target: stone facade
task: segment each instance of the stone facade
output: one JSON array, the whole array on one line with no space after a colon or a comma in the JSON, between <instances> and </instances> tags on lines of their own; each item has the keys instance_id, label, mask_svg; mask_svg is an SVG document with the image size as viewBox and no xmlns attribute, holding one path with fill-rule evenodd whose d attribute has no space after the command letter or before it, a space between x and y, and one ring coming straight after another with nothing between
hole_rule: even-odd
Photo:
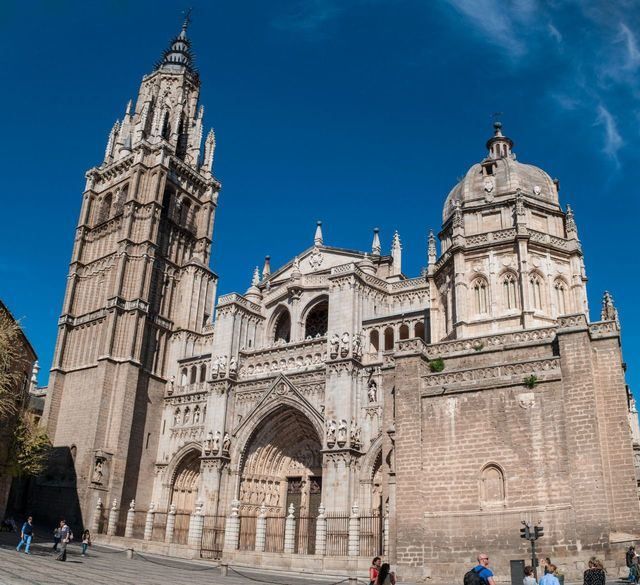
<instances>
[{"instance_id":1,"label":"stone facade","mask_svg":"<svg viewBox=\"0 0 640 585\"><path fill-rule=\"evenodd\" d=\"M128 514L121 503L135 499L136 511L192 515L189 542L193 547L209 516L228 516L224 549L236 561L243 517L258 517L253 562L264 550L269 517L287 517L285 548L297 551L291 517L321 517L309 530L324 553L335 514L345 513L349 538L345 558L367 555L359 536L368 519L387 515L384 551L404 577L458 578L479 547L488 549L505 575L509 559L527 557L518 529L521 519L545 522L544 550L572 572L592 553L609 553L640 521L631 432L638 420L625 388L617 315L609 297L600 323L589 323L583 255L572 210L560 208L558 184L540 169L515 161L511 142L496 123L485 160L473 166L445 201L439 255L435 236L430 233L424 275L410 279L402 271L402 244L396 232L388 255L383 253L377 229L368 252L325 245L320 221L311 246L274 271L267 256L262 272L256 268L248 291L220 296L212 318L216 278L209 268L211 238L220 183L211 174L215 141L211 131L202 150L203 108L198 106L199 79L193 68L185 26L153 73L143 79L138 99L111 131L103 164L88 171L45 412L48 427L58 449L72 451L73 474L66 495L76 497L83 518L92 518L97 502L114 502L110 526ZM339 559L322 566L340 567Z\"/></svg>"}]
</instances>

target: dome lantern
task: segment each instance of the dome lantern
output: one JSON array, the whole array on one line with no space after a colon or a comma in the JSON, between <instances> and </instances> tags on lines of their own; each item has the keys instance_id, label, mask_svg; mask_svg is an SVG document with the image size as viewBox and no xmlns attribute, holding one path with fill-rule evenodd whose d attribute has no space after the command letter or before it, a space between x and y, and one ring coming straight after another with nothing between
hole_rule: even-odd
<instances>
[{"instance_id":1,"label":"dome lantern","mask_svg":"<svg viewBox=\"0 0 640 585\"><path fill-rule=\"evenodd\" d=\"M513 140L503 135L502 130L502 123L498 121L493 123L494 129L494 136L489 139L486 144L487 148L489 151L489 158L494 159L512 157Z\"/></svg>"}]
</instances>

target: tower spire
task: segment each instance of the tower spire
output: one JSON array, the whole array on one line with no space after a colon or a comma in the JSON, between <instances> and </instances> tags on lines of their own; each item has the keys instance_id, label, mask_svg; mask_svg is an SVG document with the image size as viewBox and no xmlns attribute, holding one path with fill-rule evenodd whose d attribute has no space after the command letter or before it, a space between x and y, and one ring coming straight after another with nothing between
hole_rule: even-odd
<instances>
[{"instance_id":1,"label":"tower spire","mask_svg":"<svg viewBox=\"0 0 640 585\"><path fill-rule=\"evenodd\" d=\"M195 68L193 64L193 54L191 48L191 43L187 36L187 30L191 20L191 8L187 13L180 32L170 43L169 48L165 50L159 63L157 64L156 69L175 72L181 72L185 70L195 73Z\"/></svg>"},{"instance_id":2,"label":"tower spire","mask_svg":"<svg viewBox=\"0 0 640 585\"><path fill-rule=\"evenodd\" d=\"M393 237L391 249L391 256L393 261L391 268L391 276L399 276L402 272L402 247L399 234L397 230L396 230Z\"/></svg>"}]
</instances>

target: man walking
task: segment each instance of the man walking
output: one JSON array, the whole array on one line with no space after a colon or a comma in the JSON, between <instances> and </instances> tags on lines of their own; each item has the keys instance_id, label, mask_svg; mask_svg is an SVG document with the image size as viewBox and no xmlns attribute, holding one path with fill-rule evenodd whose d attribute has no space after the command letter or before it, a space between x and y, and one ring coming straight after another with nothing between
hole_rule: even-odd
<instances>
[{"instance_id":1,"label":"man walking","mask_svg":"<svg viewBox=\"0 0 640 585\"><path fill-rule=\"evenodd\" d=\"M16 549L18 553L23 544L25 545L25 553L30 555L30 545L32 540L33 532L33 520L30 515L27 520L23 525L21 531L21 539Z\"/></svg>"},{"instance_id":2,"label":"man walking","mask_svg":"<svg viewBox=\"0 0 640 585\"><path fill-rule=\"evenodd\" d=\"M489 569L489 558L485 553L480 553L477 557L478 565L465 574L464 579L464 585L495 585L494 575L491 569Z\"/></svg>"},{"instance_id":3,"label":"man walking","mask_svg":"<svg viewBox=\"0 0 640 585\"><path fill-rule=\"evenodd\" d=\"M61 520L60 537L60 549L58 554L55 559L61 561L66 561L66 550L68 544L72 538L72 534L71 530L64 519Z\"/></svg>"}]
</instances>

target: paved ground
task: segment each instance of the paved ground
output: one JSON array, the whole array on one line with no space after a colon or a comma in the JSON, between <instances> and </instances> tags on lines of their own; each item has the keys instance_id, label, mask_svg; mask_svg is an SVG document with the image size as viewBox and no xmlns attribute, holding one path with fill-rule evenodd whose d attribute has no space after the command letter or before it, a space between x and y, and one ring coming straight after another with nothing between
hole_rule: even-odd
<instances>
[{"instance_id":1,"label":"paved ground","mask_svg":"<svg viewBox=\"0 0 640 585\"><path fill-rule=\"evenodd\" d=\"M51 544L38 539L32 544L30 556L14 550L19 538L14 534L0 533L0 584L5 585L207 585L257 585L261 582L276 585L329 585L343 580L339 578L309 578L277 572L269 573L247 569L239 569L242 575L230 570L228 576L224 577L214 563L202 561L183 561L150 555L134 555L134 559L128 559L125 552L119 552L105 547L91 546L88 557L82 557L79 543L74 543L68 547L67 562L56 561L51 550ZM367 581L359 580L358 585L365 585Z\"/></svg>"}]
</instances>

